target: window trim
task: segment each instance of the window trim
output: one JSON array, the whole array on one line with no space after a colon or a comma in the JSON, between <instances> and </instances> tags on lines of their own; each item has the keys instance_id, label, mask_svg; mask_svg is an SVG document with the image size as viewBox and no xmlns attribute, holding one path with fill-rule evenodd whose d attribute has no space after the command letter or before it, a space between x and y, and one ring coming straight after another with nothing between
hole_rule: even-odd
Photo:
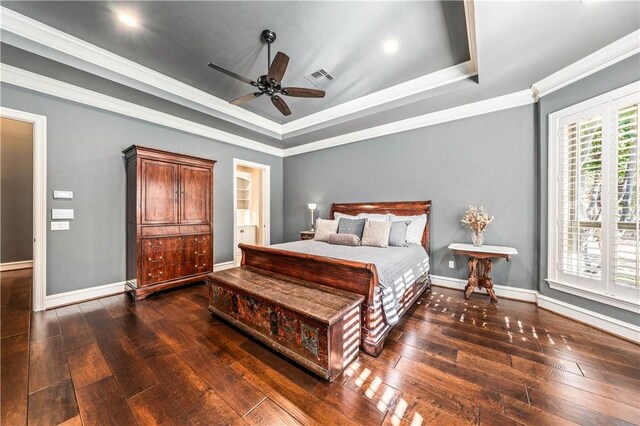
<instances>
[{"instance_id":1,"label":"window trim","mask_svg":"<svg viewBox=\"0 0 640 426\"><path fill-rule=\"evenodd\" d=\"M619 308L638 313L640 306L640 288L634 297L625 297L591 289L578 287L574 284L560 281L557 266L558 258L557 232L558 212L558 158L559 152L558 134L562 118L635 94L640 98L640 80L557 111L548 115L548 186L547 190L548 198L547 273L546 281L552 289L567 293Z\"/></svg>"}]
</instances>

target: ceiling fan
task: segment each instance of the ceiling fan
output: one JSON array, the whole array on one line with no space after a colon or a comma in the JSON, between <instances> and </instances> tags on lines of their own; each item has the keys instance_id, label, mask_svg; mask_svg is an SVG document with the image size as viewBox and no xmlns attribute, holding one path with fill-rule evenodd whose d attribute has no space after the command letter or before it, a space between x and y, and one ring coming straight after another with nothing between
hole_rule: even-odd
<instances>
[{"instance_id":1,"label":"ceiling fan","mask_svg":"<svg viewBox=\"0 0 640 426\"><path fill-rule=\"evenodd\" d=\"M294 87L282 87L281 81L286 71L290 57L279 51L271 63L271 44L276 40L276 34L270 30L264 30L261 34L262 39L268 44L268 71L266 75L262 75L255 81L235 73L212 63L207 64L212 68L232 77L256 87L259 91L251 93L230 101L232 105L239 105L266 94L269 96L273 104L283 115L287 116L291 114L291 111L281 95L296 97L311 98L323 98L326 93L322 90Z\"/></svg>"}]
</instances>

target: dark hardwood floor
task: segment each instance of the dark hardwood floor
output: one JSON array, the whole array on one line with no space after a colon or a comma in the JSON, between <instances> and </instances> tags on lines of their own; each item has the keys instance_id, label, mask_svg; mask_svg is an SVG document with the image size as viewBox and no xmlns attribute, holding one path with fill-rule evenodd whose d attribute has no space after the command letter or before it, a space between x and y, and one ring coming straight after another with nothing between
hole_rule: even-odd
<instances>
[{"instance_id":1,"label":"dark hardwood floor","mask_svg":"<svg viewBox=\"0 0 640 426\"><path fill-rule=\"evenodd\" d=\"M215 318L206 310L207 290L201 285L158 294L135 304L120 295L34 314L30 313L31 270L2 273L1 379L2 393L2 425L35 424L95 425L162 424L362 424L366 425L475 424L640 424L640 367L639 346L527 304L503 299L494 307L485 294L475 294L466 302L461 292L436 287L420 301L392 332L381 356L376 359L363 354L332 384L317 378Z\"/></svg>"}]
</instances>

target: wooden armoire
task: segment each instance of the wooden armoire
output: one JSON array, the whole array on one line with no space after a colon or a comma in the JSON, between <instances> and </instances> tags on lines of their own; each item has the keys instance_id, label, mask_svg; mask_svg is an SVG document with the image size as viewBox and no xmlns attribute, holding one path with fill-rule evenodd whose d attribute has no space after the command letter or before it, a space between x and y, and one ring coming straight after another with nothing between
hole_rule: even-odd
<instances>
[{"instance_id":1,"label":"wooden armoire","mask_svg":"<svg viewBox=\"0 0 640 426\"><path fill-rule=\"evenodd\" d=\"M213 170L215 161L177 154L133 145L125 150L127 195L126 204L127 227L126 232L127 243L126 254L127 286L135 300L140 300L154 292L185 284L204 280L206 274L213 271Z\"/></svg>"}]
</instances>

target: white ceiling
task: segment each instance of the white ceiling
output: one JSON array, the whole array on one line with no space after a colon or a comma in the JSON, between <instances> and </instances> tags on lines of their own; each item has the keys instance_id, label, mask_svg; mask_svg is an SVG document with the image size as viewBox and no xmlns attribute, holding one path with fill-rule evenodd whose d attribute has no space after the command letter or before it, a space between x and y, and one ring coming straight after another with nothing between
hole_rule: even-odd
<instances>
[{"instance_id":1,"label":"white ceiling","mask_svg":"<svg viewBox=\"0 0 640 426\"><path fill-rule=\"evenodd\" d=\"M257 100L246 108L257 114L239 121L189 103L178 112L175 100L152 91L145 95L143 86L134 86L139 92L125 93L128 82L114 80L107 74L72 73L53 56L53 61L38 57L49 53L35 48L29 53L19 49L5 49L2 62L118 97L136 99L153 109L179 114L183 117L281 148L288 148L526 89L535 82L567 66L640 28L640 2L577 1L509 2L476 1L474 15L478 62L478 79L467 78L360 111L355 111L287 133L281 130L315 116L328 107L339 108L345 101L358 102L362 96L421 75L434 76L450 65L468 63L469 53L462 3L418 2L128 2L1 2L5 6L197 88L225 99L236 98L252 88L205 67L210 60L253 78L266 67L265 48L259 44L259 33L266 25L279 34L274 51L282 50L292 56L285 84L311 86L306 80L299 77L307 68L326 67L341 81L327 89L325 100L294 99L290 101L293 123L286 124L268 101ZM142 35L129 32L114 22L113 6L138 7L144 17ZM400 55L387 58L380 50L381 40L393 33L401 42ZM272 130L265 131L258 122L263 117L274 120ZM346 79L355 85L343 91L337 89ZM326 43L321 37L322 29L331 27ZM4 37L4 43L14 43L10 38Z\"/></svg>"}]
</instances>

